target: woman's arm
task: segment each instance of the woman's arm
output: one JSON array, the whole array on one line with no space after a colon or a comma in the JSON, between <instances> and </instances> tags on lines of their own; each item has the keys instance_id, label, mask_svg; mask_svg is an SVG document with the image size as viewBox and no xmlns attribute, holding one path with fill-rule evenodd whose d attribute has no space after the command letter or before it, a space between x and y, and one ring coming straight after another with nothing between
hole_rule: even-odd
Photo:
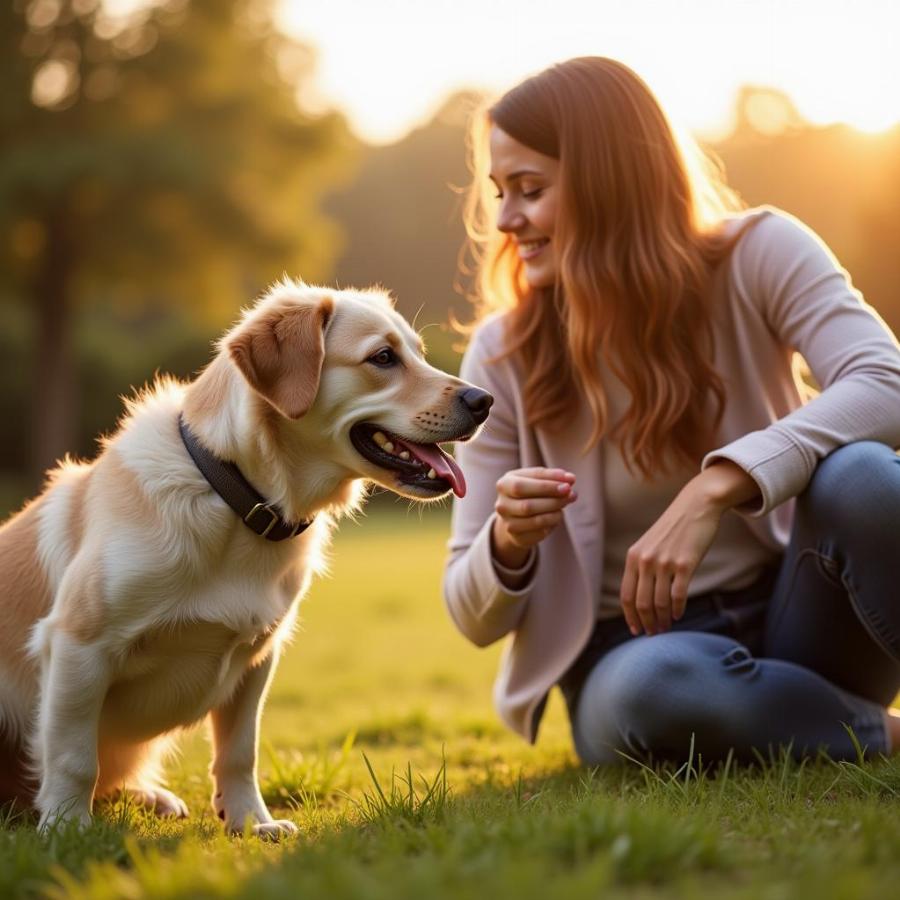
<instances>
[{"instance_id":1,"label":"woman's arm","mask_svg":"<svg viewBox=\"0 0 900 900\"><path fill-rule=\"evenodd\" d=\"M726 509L753 516L763 515L805 489L819 461L834 449L857 440L876 440L894 447L900 444L900 348L885 325L863 301L827 249L813 233L786 215L775 212L752 229L734 252L740 254L732 275L741 301L758 307L768 327L783 345L801 353L823 390L817 398L765 428L746 435L707 455L700 474L690 481L654 525L629 549L620 597L632 633L665 631L683 612L691 577L711 545Z\"/></svg>"},{"instance_id":2,"label":"woman's arm","mask_svg":"<svg viewBox=\"0 0 900 900\"><path fill-rule=\"evenodd\" d=\"M759 517L805 489L818 462L838 447L859 440L874 440L896 448L900 443L900 347L882 320L863 301L829 250L813 232L785 213L771 212L747 233L735 249L733 279L738 301L755 307L782 345L801 353L822 391L818 397L764 429L752 432L707 455L702 468L728 458L752 477L759 488L760 502L740 508L740 512Z\"/></svg>"}]
</instances>

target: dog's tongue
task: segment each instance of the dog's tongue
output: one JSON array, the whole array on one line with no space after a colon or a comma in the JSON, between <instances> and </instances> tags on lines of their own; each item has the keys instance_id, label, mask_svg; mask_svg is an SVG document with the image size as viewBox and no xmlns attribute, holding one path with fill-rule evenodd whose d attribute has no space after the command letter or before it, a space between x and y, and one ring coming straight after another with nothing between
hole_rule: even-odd
<instances>
[{"instance_id":1,"label":"dog's tongue","mask_svg":"<svg viewBox=\"0 0 900 900\"><path fill-rule=\"evenodd\" d=\"M447 454L436 444L418 444L403 440L397 441L407 448L413 455L433 468L438 476L447 480L451 485L453 492L460 498L464 498L466 491L466 484L464 476L460 468L453 458Z\"/></svg>"}]
</instances>

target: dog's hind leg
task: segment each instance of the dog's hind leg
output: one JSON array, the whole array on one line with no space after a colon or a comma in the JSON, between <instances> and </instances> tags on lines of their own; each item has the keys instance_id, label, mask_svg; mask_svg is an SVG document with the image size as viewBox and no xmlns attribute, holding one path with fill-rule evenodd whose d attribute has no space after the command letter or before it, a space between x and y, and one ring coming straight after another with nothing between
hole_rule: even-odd
<instances>
[{"instance_id":1,"label":"dog's hind leg","mask_svg":"<svg viewBox=\"0 0 900 900\"><path fill-rule=\"evenodd\" d=\"M38 786L38 781L29 762L24 742L6 734L0 733L0 809L12 806L16 810L32 809Z\"/></svg>"},{"instance_id":2,"label":"dog's hind leg","mask_svg":"<svg viewBox=\"0 0 900 900\"><path fill-rule=\"evenodd\" d=\"M173 737L163 736L154 740L138 744L112 743L102 743L100 749L100 772L97 795L109 797L124 793L131 802L162 817L186 818L189 814L188 807L183 800L163 785L162 767L164 759L172 750Z\"/></svg>"}]
</instances>

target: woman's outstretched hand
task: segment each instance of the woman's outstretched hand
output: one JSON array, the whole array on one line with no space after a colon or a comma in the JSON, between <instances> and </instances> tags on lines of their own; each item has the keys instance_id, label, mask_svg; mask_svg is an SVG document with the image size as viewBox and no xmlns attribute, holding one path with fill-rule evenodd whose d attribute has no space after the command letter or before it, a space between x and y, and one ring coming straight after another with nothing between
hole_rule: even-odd
<instances>
[{"instance_id":1,"label":"woman's outstretched hand","mask_svg":"<svg viewBox=\"0 0 900 900\"><path fill-rule=\"evenodd\" d=\"M494 558L502 565L516 570L526 562L531 548L548 536L562 522L562 510L578 498L574 489L575 475L564 470L539 467L510 470L497 481L496 517L493 524L492 539Z\"/></svg>"},{"instance_id":2,"label":"woman's outstretched hand","mask_svg":"<svg viewBox=\"0 0 900 900\"><path fill-rule=\"evenodd\" d=\"M691 579L715 538L723 513L730 508L748 501L758 494L756 482L735 464L723 459L691 479L652 527L628 550L620 594L625 620L634 636L644 632L651 635L667 631L684 613Z\"/></svg>"}]
</instances>

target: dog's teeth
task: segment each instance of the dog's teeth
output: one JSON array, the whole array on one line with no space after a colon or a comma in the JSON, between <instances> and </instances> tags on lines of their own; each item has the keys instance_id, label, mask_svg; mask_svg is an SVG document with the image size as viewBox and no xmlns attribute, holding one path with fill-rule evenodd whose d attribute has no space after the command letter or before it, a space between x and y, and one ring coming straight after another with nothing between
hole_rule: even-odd
<instances>
[{"instance_id":1,"label":"dog's teeth","mask_svg":"<svg viewBox=\"0 0 900 900\"><path fill-rule=\"evenodd\" d=\"M430 479L435 479L436 477L436 471L432 468L430 468L426 476Z\"/></svg>"},{"instance_id":2,"label":"dog's teeth","mask_svg":"<svg viewBox=\"0 0 900 900\"><path fill-rule=\"evenodd\" d=\"M389 453L394 451L394 446L392 442L388 441L381 445L382 449Z\"/></svg>"},{"instance_id":3,"label":"dog's teeth","mask_svg":"<svg viewBox=\"0 0 900 900\"><path fill-rule=\"evenodd\" d=\"M382 432L378 431L372 435L372 438L376 444L383 448L387 442L386 436Z\"/></svg>"},{"instance_id":4,"label":"dog's teeth","mask_svg":"<svg viewBox=\"0 0 900 900\"><path fill-rule=\"evenodd\" d=\"M409 460L410 458L410 454L408 451L404 450L399 453L399 457L405 460Z\"/></svg>"}]
</instances>

